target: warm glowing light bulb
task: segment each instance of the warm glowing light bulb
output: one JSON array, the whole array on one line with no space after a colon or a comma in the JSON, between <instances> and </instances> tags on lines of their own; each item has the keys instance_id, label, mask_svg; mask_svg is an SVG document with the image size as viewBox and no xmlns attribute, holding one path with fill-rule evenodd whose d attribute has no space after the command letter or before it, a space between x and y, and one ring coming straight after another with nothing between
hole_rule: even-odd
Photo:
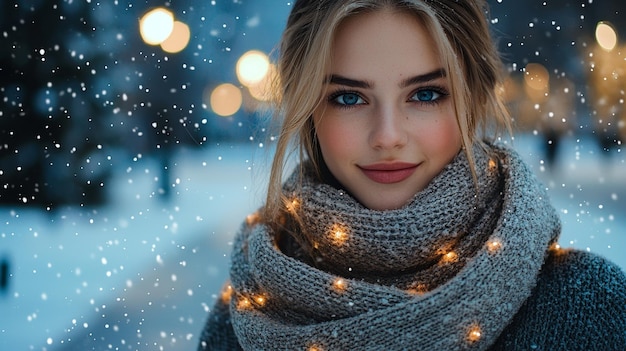
<instances>
[{"instance_id":1,"label":"warm glowing light bulb","mask_svg":"<svg viewBox=\"0 0 626 351\"><path fill-rule=\"evenodd\" d=\"M562 247L557 243L555 242L556 243L552 243L549 248L550 254L556 256L560 256L566 254L569 250L566 249Z\"/></svg>"},{"instance_id":2,"label":"warm glowing light bulb","mask_svg":"<svg viewBox=\"0 0 626 351\"><path fill-rule=\"evenodd\" d=\"M502 247L502 243L499 240L495 239L487 243L488 249L492 253L497 251Z\"/></svg>"},{"instance_id":3,"label":"warm glowing light bulb","mask_svg":"<svg viewBox=\"0 0 626 351\"><path fill-rule=\"evenodd\" d=\"M254 297L254 301L260 306L264 306L266 304L267 300L267 298L263 295L257 295Z\"/></svg>"},{"instance_id":4,"label":"warm glowing light bulb","mask_svg":"<svg viewBox=\"0 0 626 351\"><path fill-rule=\"evenodd\" d=\"M222 302L227 303L231 300L233 290L231 285L227 285L222 291L221 296Z\"/></svg>"},{"instance_id":5,"label":"warm glowing light bulb","mask_svg":"<svg viewBox=\"0 0 626 351\"><path fill-rule=\"evenodd\" d=\"M237 303L237 308L240 309L246 309L251 307L251 303L249 299L244 297L240 298Z\"/></svg>"},{"instance_id":6,"label":"warm glowing light bulb","mask_svg":"<svg viewBox=\"0 0 626 351\"><path fill-rule=\"evenodd\" d=\"M442 261L445 263L449 263L454 262L458 259L458 255L453 251L450 251L443 256Z\"/></svg>"},{"instance_id":7,"label":"warm glowing light bulb","mask_svg":"<svg viewBox=\"0 0 626 351\"><path fill-rule=\"evenodd\" d=\"M334 224L336 225L333 225L329 232L330 237L330 241L336 245L342 245L348 240L349 236L346 228L343 226L339 224Z\"/></svg>"},{"instance_id":8,"label":"warm glowing light bulb","mask_svg":"<svg viewBox=\"0 0 626 351\"><path fill-rule=\"evenodd\" d=\"M346 281L342 278L338 278L334 280L333 285L333 289L338 292L342 292L346 290L347 286Z\"/></svg>"},{"instance_id":9,"label":"warm glowing light bulb","mask_svg":"<svg viewBox=\"0 0 626 351\"><path fill-rule=\"evenodd\" d=\"M344 238L346 234L342 231L341 230L337 230L334 232L334 236L336 240L340 240Z\"/></svg>"},{"instance_id":10,"label":"warm glowing light bulb","mask_svg":"<svg viewBox=\"0 0 626 351\"><path fill-rule=\"evenodd\" d=\"M256 224L260 221L260 216L258 212L254 212L256 213L249 214L246 218L246 222L248 226L252 226Z\"/></svg>"},{"instance_id":11,"label":"warm glowing light bulb","mask_svg":"<svg viewBox=\"0 0 626 351\"><path fill-rule=\"evenodd\" d=\"M292 213L298 212L297 211L300 204L299 199L298 201L297 197L286 203L287 210Z\"/></svg>"},{"instance_id":12,"label":"warm glowing light bulb","mask_svg":"<svg viewBox=\"0 0 626 351\"><path fill-rule=\"evenodd\" d=\"M479 326L475 325L471 327L468 334L468 339L470 342L474 342L479 341L482 336L481 330Z\"/></svg>"},{"instance_id":13,"label":"warm glowing light bulb","mask_svg":"<svg viewBox=\"0 0 626 351\"><path fill-rule=\"evenodd\" d=\"M420 283L411 288L407 290L408 293L414 295L422 295L428 291L427 286L424 284Z\"/></svg>"},{"instance_id":14,"label":"warm glowing light bulb","mask_svg":"<svg viewBox=\"0 0 626 351\"><path fill-rule=\"evenodd\" d=\"M607 22L599 22L596 27L595 34L596 40L598 44L602 48L607 51L612 51L616 46L618 41L617 34L615 30L611 24Z\"/></svg>"},{"instance_id":15,"label":"warm glowing light bulb","mask_svg":"<svg viewBox=\"0 0 626 351\"><path fill-rule=\"evenodd\" d=\"M139 28L141 37L147 44L154 45L160 44L168 38L174 29L174 17L171 11L163 8L157 8L148 12L140 19Z\"/></svg>"}]
</instances>

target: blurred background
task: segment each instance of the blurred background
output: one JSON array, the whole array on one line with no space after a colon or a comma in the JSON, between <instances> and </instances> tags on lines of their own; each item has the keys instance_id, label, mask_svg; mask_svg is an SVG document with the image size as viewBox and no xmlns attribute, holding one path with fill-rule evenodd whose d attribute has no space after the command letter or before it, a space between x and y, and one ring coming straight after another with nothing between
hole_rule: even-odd
<instances>
[{"instance_id":1,"label":"blurred background","mask_svg":"<svg viewBox=\"0 0 626 351\"><path fill-rule=\"evenodd\" d=\"M291 1L219 0L144 1L42 0L4 0L0 10L0 350L194 350L205 319L227 275L230 240L245 216L260 206L272 151L271 116L264 88L274 71L275 47L291 7ZM515 119L516 139L512 141L546 185L565 225L561 245L600 253L626 269L626 260L621 253L626 247L626 165L622 143L626 138L624 99L626 62L624 2L608 0L491 0L491 26L510 74L503 93Z\"/></svg>"}]
</instances>

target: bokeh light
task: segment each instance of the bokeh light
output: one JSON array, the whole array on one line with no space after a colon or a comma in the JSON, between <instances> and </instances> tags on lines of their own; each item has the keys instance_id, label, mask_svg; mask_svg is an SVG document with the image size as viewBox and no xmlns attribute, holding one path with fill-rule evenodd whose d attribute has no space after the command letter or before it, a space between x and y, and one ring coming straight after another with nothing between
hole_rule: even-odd
<instances>
[{"instance_id":1,"label":"bokeh light","mask_svg":"<svg viewBox=\"0 0 626 351\"><path fill-rule=\"evenodd\" d=\"M174 28L174 17L171 11L163 8L156 8L146 13L140 20L139 26L140 28L140 34L142 38L147 44L154 45L158 45L165 41L171 34Z\"/></svg>"},{"instance_id":2,"label":"bokeh light","mask_svg":"<svg viewBox=\"0 0 626 351\"><path fill-rule=\"evenodd\" d=\"M234 115L241 107L243 100L242 94L240 89L234 85L229 83L224 83L216 87L211 93L209 99L211 108L217 115L225 117Z\"/></svg>"},{"instance_id":3,"label":"bokeh light","mask_svg":"<svg viewBox=\"0 0 626 351\"><path fill-rule=\"evenodd\" d=\"M181 51L186 47L189 42L191 34L190 30L188 25L182 22L178 21L173 21L173 29L171 33L161 44L162 49L166 52L171 53L177 53Z\"/></svg>"},{"instance_id":4,"label":"bokeh light","mask_svg":"<svg viewBox=\"0 0 626 351\"><path fill-rule=\"evenodd\" d=\"M251 96L255 99L262 102L267 102L271 100L273 96L272 87L273 81L275 80L277 73L277 67L271 63L267 72L262 79L258 82L247 87Z\"/></svg>"},{"instance_id":5,"label":"bokeh light","mask_svg":"<svg viewBox=\"0 0 626 351\"><path fill-rule=\"evenodd\" d=\"M524 82L525 82L524 86L526 94L531 101L536 102L540 102L546 99L549 92L549 72L543 65L536 63L530 63L525 67Z\"/></svg>"},{"instance_id":6,"label":"bokeh light","mask_svg":"<svg viewBox=\"0 0 626 351\"><path fill-rule=\"evenodd\" d=\"M610 23L606 22L599 22L596 27L595 34L596 40L603 49L607 51L612 51L616 47L618 39L616 31Z\"/></svg>"},{"instance_id":7,"label":"bokeh light","mask_svg":"<svg viewBox=\"0 0 626 351\"><path fill-rule=\"evenodd\" d=\"M236 65L236 73L239 80L244 86L252 86L262 81L267 74L270 68L270 64L268 56L262 52L257 50L251 50L241 56Z\"/></svg>"}]
</instances>

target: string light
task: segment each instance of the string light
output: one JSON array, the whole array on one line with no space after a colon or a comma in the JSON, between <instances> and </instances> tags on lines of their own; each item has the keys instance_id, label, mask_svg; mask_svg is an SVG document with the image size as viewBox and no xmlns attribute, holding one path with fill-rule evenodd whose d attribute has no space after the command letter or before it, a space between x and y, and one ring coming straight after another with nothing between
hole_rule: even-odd
<instances>
[{"instance_id":1,"label":"string light","mask_svg":"<svg viewBox=\"0 0 626 351\"><path fill-rule=\"evenodd\" d=\"M249 299L245 297L241 297L237 302L237 309L239 309L239 310L251 308L252 305Z\"/></svg>"},{"instance_id":2,"label":"string light","mask_svg":"<svg viewBox=\"0 0 626 351\"><path fill-rule=\"evenodd\" d=\"M497 164L495 160L491 159L489 159L488 165L489 171L493 171L492 172L496 170L496 168Z\"/></svg>"},{"instance_id":3,"label":"string light","mask_svg":"<svg viewBox=\"0 0 626 351\"><path fill-rule=\"evenodd\" d=\"M261 307L262 307L266 304L267 300L266 296L261 294L254 296L253 298L257 305L258 305Z\"/></svg>"},{"instance_id":4,"label":"string light","mask_svg":"<svg viewBox=\"0 0 626 351\"><path fill-rule=\"evenodd\" d=\"M333 225L330 231L330 240L336 245L341 245L347 241L349 236L347 232L347 228L339 224L334 224L336 225Z\"/></svg>"},{"instance_id":5,"label":"string light","mask_svg":"<svg viewBox=\"0 0 626 351\"><path fill-rule=\"evenodd\" d=\"M296 213L299 207L300 203L300 201L296 198L294 198L286 204L286 207L288 211L292 213Z\"/></svg>"},{"instance_id":6,"label":"string light","mask_svg":"<svg viewBox=\"0 0 626 351\"><path fill-rule=\"evenodd\" d=\"M229 283L222 291L221 296L222 302L226 304L229 303L232 297L233 290L231 285Z\"/></svg>"},{"instance_id":7,"label":"string light","mask_svg":"<svg viewBox=\"0 0 626 351\"><path fill-rule=\"evenodd\" d=\"M565 253L566 251L556 242L552 244L549 249L553 255L561 255Z\"/></svg>"},{"instance_id":8,"label":"string light","mask_svg":"<svg viewBox=\"0 0 626 351\"><path fill-rule=\"evenodd\" d=\"M443 263L449 263L456 262L458 259L458 255L453 251L449 251L448 253L444 254L440 262Z\"/></svg>"},{"instance_id":9,"label":"string light","mask_svg":"<svg viewBox=\"0 0 626 351\"><path fill-rule=\"evenodd\" d=\"M257 307L262 307L266 305L268 300L267 296L264 294L255 294L248 297L240 295L237 304L237 309L241 310L253 308L256 304Z\"/></svg>"},{"instance_id":10,"label":"string light","mask_svg":"<svg viewBox=\"0 0 626 351\"><path fill-rule=\"evenodd\" d=\"M333 288L336 292L343 292L346 290L347 286L346 281L342 278L336 278L333 282L332 286Z\"/></svg>"},{"instance_id":11,"label":"string light","mask_svg":"<svg viewBox=\"0 0 626 351\"><path fill-rule=\"evenodd\" d=\"M239 310L252 308L255 306L262 307L266 305L268 300L266 295L262 294L257 294L250 297L240 296L236 306ZM335 224L328 230L330 242L336 245L343 245L349 238L349 233L348 228L340 224ZM472 324L467 331L467 341L473 343L479 341L482 337L482 330L478 324ZM337 277L332 282L332 290L338 293L346 292L348 286L345 278ZM422 295L428 292L427 284L417 283L405 291L410 294L415 295ZM458 254L451 250L442 255L440 263L450 263L455 262L459 259ZM494 239L487 242L487 248L489 252L494 253L501 249L503 245L499 239ZM300 204L299 198L295 198L286 202L286 209L290 212L294 213L298 211ZM230 283L222 291L221 297L224 302L230 301L234 291ZM257 224L260 220L260 216L258 212L254 212L246 217L246 223L250 226ZM307 348L307 351L325 351L320 345L313 344ZM497 163L493 159L489 159L489 170L493 170L497 167ZM559 251L561 247L557 242L550 246L550 250ZM318 243L315 243L316 248Z\"/></svg>"},{"instance_id":12,"label":"string light","mask_svg":"<svg viewBox=\"0 0 626 351\"><path fill-rule=\"evenodd\" d=\"M420 283L418 284L417 284L413 287L408 289L407 292L412 295L422 295L427 292L428 292L427 286L424 284Z\"/></svg>"},{"instance_id":13,"label":"string light","mask_svg":"<svg viewBox=\"0 0 626 351\"><path fill-rule=\"evenodd\" d=\"M246 218L246 222L248 226L253 226L260 222L260 216L258 212L253 212L255 213L249 214Z\"/></svg>"},{"instance_id":14,"label":"string light","mask_svg":"<svg viewBox=\"0 0 626 351\"><path fill-rule=\"evenodd\" d=\"M471 342L476 342L480 340L482 336L482 332L480 327L477 325L472 325L469 330L467 337L467 339Z\"/></svg>"},{"instance_id":15,"label":"string light","mask_svg":"<svg viewBox=\"0 0 626 351\"><path fill-rule=\"evenodd\" d=\"M493 240L492 240L487 243L487 247L489 252L494 253L499 250L502 246L501 240L495 239Z\"/></svg>"}]
</instances>

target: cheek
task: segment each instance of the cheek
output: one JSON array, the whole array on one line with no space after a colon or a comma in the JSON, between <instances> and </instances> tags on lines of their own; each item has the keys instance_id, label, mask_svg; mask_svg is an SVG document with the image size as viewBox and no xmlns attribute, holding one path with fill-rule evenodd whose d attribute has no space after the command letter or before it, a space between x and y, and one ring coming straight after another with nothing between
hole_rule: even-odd
<instances>
[{"instance_id":1,"label":"cheek","mask_svg":"<svg viewBox=\"0 0 626 351\"><path fill-rule=\"evenodd\" d=\"M419 137L422 141L422 146L429 149L431 153L456 154L461 146L461 136L460 131L454 116L447 116L432 122L434 123L429 127L423 127L420 131L420 135Z\"/></svg>"},{"instance_id":2,"label":"cheek","mask_svg":"<svg viewBox=\"0 0 626 351\"><path fill-rule=\"evenodd\" d=\"M349 154L351 149L356 143L357 135L356 137L354 125L351 127L345 123L342 123L336 119L328 116L325 116L323 121L316 120L315 124L317 136L324 159L328 163L332 163L332 160L340 157L344 154Z\"/></svg>"}]
</instances>

